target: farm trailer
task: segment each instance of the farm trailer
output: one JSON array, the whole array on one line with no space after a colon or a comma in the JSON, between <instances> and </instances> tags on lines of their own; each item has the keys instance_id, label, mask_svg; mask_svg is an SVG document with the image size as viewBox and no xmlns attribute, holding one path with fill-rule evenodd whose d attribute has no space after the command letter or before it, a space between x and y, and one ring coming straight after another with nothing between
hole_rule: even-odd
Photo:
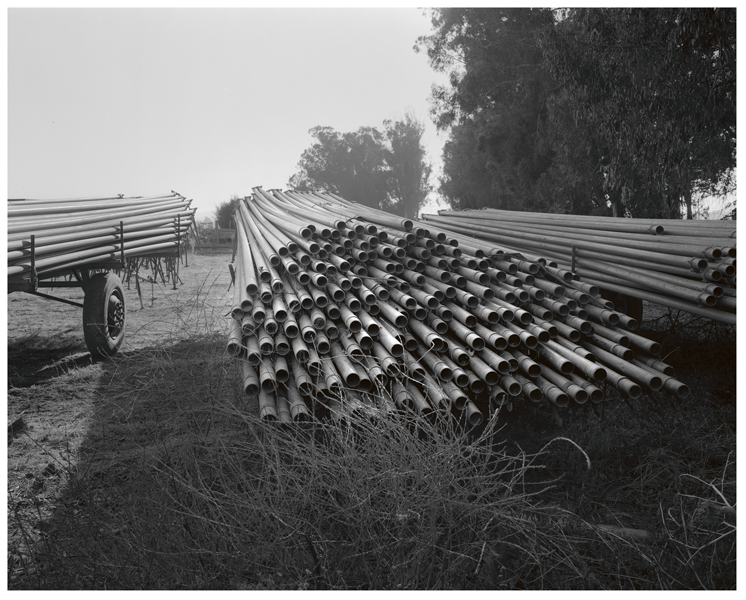
<instances>
[{"instance_id":1,"label":"farm trailer","mask_svg":"<svg viewBox=\"0 0 746 600\"><path fill-rule=\"evenodd\" d=\"M167 272L176 285L178 264L185 237L194 223L195 210L190 208L191 201L175 192L166 195L146 197L119 196L47 200L17 199L8 201L8 293L23 292L50 300L81 307L83 311L83 330L86 345L92 356L105 357L114 355L123 343L126 318L126 303L121 279L114 271L127 272L127 280L133 273L139 294L139 266L145 258L163 273L160 262L165 259ZM40 292L44 288L81 288L84 293L83 303Z\"/></svg>"}]
</instances>

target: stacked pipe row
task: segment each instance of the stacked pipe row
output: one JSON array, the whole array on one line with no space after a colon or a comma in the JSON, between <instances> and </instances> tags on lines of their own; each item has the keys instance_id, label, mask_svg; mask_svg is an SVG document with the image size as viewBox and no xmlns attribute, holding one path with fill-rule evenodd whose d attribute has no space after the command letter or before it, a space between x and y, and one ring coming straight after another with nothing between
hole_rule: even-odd
<instances>
[{"instance_id":1,"label":"stacked pipe row","mask_svg":"<svg viewBox=\"0 0 746 600\"><path fill-rule=\"evenodd\" d=\"M573 271L585 281L608 290L731 324L736 323L736 225L734 221L724 221L630 219L508 211L492 209L457 211L439 211L437 215L423 215L428 224L458 236L474 237L497 244L537 261L548 262L560 268Z\"/></svg>"},{"instance_id":2,"label":"stacked pipe row","mask_svg":"<svg viewBox=\"0 0 746 600\"><path fill-rule=\"evenodd\" d=\"M468 240L437 227L423 228L409 220L348 202L333 194L254 189L252 196L241 201L235 213L237 235L231 329L227 351L241 359L244 392L257 396L261 417L289 422L307 419L321 409L337 419L407 409L433 418L454 413L477 425L493 410L520 401L548 404L556 413L569 405L602 402L608 386L631 398L655 391L684 398L689 390L658 356L660 345L635 333L636 320L613 310L600 298L598 286L575 280L569 271L521 258L482 240Z\"/></svg>"},{"instance_id":3,"label":"stacked pipe row","mask_svg":"<svg viewBox=\"0 0 746 600\"><path fill-rule=\"evenodd\" d=\"M124 252L125 257L170 255L179 250L179 245L193 223L195 210L190 208L191 201L176 192L164 195L144 197L103 197L48 200L20 199L8 200L8 279L14 281L28 279L33 265L39 278L54 277L71 269L119 259Z\"/></svg>"}]
</instances>

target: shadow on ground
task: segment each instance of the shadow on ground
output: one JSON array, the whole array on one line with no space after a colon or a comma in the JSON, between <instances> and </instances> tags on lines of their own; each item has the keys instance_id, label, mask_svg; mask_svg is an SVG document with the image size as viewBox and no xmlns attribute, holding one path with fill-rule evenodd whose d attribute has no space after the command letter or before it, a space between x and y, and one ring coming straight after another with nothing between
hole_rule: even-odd
<instances>
[{"instance_id":1,"label":"shadow on ground","mask_svg":"<svg viewBox=\"0 0 746 600\"><path fill-rule=\"evenodd\" d=\"M214 404L229 398L244 401L237 393L235 363L224 355L225 341L217 336L184 341L169 347L152 347L119 355L98 365L103 370L96 379L92 412L85 435L74 457L66 461L51 459L47 470L34 476L32 493L9 500L9 589L191 589L203 587L206 578L198 557L185 556L180 539L190 534L176 519L178 512L177 499L168 496L169 485L162 469L174 455L189 454L194 447L240 433L242 424L222 419ZM90 364L90 356L62 356L77 348L66 346L31 351L32 339L15 344L12 356L32 357L19 366L15 382L40 386L60 369L72 369ZM60 482L59 494L50 500L49 510L35 510L46 483L51 487L55 479Z\"/></svg>"},{"instance_id":2,"label":"shadow on ground","mask_svg":"<svg viewBox=\"0 0 746 600\"><path fill-rule=\"evenodd\" d=\"M65 372L91 365L93 361L79 335L59 335L49 338L43 338L38 334L34 334L18 338L8 343L8 386L12 388L27 387L40 384Z\"/></svg>"}]
</instances>

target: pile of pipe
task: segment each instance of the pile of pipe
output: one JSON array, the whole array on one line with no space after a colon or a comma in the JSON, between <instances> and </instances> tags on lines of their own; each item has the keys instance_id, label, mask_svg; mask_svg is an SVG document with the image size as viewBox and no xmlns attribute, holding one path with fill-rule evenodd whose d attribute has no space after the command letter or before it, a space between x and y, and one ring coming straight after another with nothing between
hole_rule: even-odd
<instances>
[{"instance_id":1,"label":"pile of pipe","mask_svg":"<svg viewBox=\"0 0 746 600\"><path fill-rule=\"evenodd\" d=\"M511 410L515 402L546 404L558 419L567 406L601 402L611 387L629 399L656 392L684 398L689 390L658 356L660 345L635 333L636 320L615 311L600 297L598 286L577 280L569 271L529 260L503 248L428 225L349 202L333 194L255 189L251 197L242 199L236 211L236 252L231 269L235 282L228 352L240 359L244 392L257 398L261 418L285 422L302 421L321 415L345 422L362 415L379 416L395 411L413 411L430 419L453 415L475 426L501 407Z\"/></svg>"},{"instance_id":2,"label":"pile of pipe","mask_svg":"<svg viewBox=\"0 0 746 600\"><path fill-rule=\"evenodd\" d=\"M31 199L8 200L8 271L9 281L28 279L33 267L39 278L51 278L73 269L138 256L160 256L174 254L193 222L195 210L190 208L191 201L176 192L164 195L144 197L127 197L123 196L45 200Z\"/></svg>"},{"instance_id":3,"label":"pile of pipe","mask_svg":"<svg viewBox=\"0 0 746 600\"><path fill-rule=\"evenodd\" d=\"M482 209L458 211L442 210L436 215L423 215L428 224L454 234L475 236L484 241L499 244L501 248L521 253L527 259L551 263L563 269L571 270L583 280L608 290L731 324L736 323L736 222L729 220L662 220L581 216Z\"/></svg>"}]
</instances>

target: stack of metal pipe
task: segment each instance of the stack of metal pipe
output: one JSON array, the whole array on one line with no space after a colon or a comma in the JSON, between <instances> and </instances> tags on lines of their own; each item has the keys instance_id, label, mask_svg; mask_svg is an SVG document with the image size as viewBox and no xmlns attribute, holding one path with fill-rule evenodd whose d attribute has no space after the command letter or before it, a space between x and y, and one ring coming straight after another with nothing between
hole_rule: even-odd
<instances>
[{"instance_id":1,"label":"stack of metal pipe","mask_svg":"<svg viewBox=\"0 0 746 600\"><path fill-rule=\"evenodd\" d=\"M658 356L660 344L634 333L638 323L601 299L598 286L576 279L567 269L537 262L490 242L447 231L441 224L415 222L347 201L334 194L254 189L254 193L240 202L234 217L237 229L231 328L227 350L240 359L244 392L257 397L261 418L285 422L304 421L322 413L339 421L409 410L431 419L453 415L475 426L500 407L511 409L515 402L544 403L559 417L568 406L601 402L611 387L628 398L656 392L685 398L689 389Z\"/></svg>"},{"instance_id":2,"label":"stack of metal pipe","mask_svg":"<svg viewBox=\"0 0 746 600\"><path fill-rule=\"evenodd\" d=\"M127 197L121 196L46 200L30 199L8 200L8 277L12 281L28 278L33 268L39 278L51 278L75 268L105 263L127 257L172 255L193 223L195 210L190 208L191 201L175 192L169 194L145 197Z\"/></svg>"},{"instance_id":3,"label":"stack of metal pipe","mask_svg":"<svg viewBox=\"0 0 746 600\"><path fill-rule=\"evenodd\" d=\"M462 238L476 237L544 263L575 272L584 281L612 291L730 324L736 323L736 221L628 219L509 211L492 209L457 211L439 211L437 215L423 215L427 224Z\"/></svg>"}]
</instances>

